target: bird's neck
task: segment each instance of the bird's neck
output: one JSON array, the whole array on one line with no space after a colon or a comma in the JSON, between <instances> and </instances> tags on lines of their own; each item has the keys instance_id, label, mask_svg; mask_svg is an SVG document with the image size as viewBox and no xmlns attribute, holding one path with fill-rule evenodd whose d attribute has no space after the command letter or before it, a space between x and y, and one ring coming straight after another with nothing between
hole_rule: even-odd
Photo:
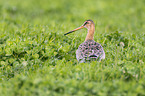
<instances>
[{"instance_id":1,"label":"bird's neck","mask_svg":"<svg viewBox=\"0 0 145 96\"><path fill-rule=\"evenodd\" d=\"M90 40L94 40L94 36L95 26L93 24L88 30L88 31L85 41Z\"/></svg>"}]
</instances>

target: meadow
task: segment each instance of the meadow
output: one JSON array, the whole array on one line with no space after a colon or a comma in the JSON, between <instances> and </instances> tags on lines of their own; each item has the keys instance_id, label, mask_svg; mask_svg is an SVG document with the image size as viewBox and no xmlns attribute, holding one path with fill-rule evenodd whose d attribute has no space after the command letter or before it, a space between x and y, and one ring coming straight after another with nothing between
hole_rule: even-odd
<instances>
[{"instance_id":1,"label":"meadow","mask_svg":"<svg viewBox=\"0 0 145 96\"><path fill-rule=\"evenodd\" d=\"M0 92L1 96L74 96L122 96L145 96L145 0L72 0L0 0ZM87 29L83 29L71 34L64 36L65 33L82 25L84 21L92 18L95 24L95 33L94 40L102 45L106 54L106 58L100 62L95 61L88 63L78 63L75 56L75 52L80 44L84 42L87 33Z\"/></svg>"}]
</instances>

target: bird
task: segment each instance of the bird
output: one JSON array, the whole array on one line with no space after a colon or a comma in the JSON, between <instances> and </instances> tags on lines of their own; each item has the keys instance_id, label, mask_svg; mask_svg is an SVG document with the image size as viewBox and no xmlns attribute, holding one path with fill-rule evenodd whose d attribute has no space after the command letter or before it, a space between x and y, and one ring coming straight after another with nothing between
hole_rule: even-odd
<instances>
[{"instance_id":1,"label":"bird","mask_svg":"<svg viewBox=\"0 0 145 96\"><path fill-rule=\"evenodd\" d=\"M79 45L78 49L76 51L76 57L79 63L84 63L90 61L88 62L92 61L96 61L96 60L100 62L102 60L100 59L105 59L105 53L102 46L100 46L102 45L94 41L94 35L95 29L95 25L93 21L89 19L90 20L86 20L83 24L83 25L75 29L64 34L65 35L67 35L71 33L81 29L83 28L87 28L87 30L88 32L84 42L83 43Z\"/></svg>"}]
</instances>

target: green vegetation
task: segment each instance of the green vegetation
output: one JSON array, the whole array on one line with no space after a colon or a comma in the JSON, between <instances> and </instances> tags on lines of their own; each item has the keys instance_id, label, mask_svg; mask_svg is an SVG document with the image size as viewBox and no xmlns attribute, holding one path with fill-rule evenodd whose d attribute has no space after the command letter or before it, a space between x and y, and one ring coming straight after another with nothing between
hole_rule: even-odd
<instances>
[{"instance_id":1,"label":"green vegetation","mask_svg":"<svg viewBox=\"0 0 145 96\"><path fill-rule=\"evenodd\" d=\"M51 96L55 95L64 96L75 95L80 96L97 95L104 96L108 95L123 96L145 96L145 5L145 0L87 0L19 0L0 0L0 92L1 96ZM75 56L75 52L80 44L84 42L87 32L86 28L66 36L63 34L69 31L80 26L86 19L92 19L96 25L96 32L94 37L95 41L99 42L104 48L106 55L106 59L99 62L95 61L90 63L78 63Z\"/></svg>"}]
</instances>

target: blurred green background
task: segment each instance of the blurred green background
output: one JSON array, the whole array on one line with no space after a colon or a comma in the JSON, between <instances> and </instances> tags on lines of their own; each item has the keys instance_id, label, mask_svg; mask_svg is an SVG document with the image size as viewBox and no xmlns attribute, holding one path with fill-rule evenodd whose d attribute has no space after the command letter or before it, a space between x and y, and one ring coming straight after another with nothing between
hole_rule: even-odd
<instances>
[{"instance_id":1,"label":"blurred green background","mask_svg":"<svg viewBox=\"0 0 145 96\"><path fill-rule=\"evenodd\" d=\"M104 96L108 95L123 96L145 96L145 81L145 33L145 1L143 0L138 1L134 0L62 0L0 0L0 92L1 96L27 96L39 96L58 95L69 96L75 95L80 96L97 95ZM83 29L64 37L64 33L65 33L82 25L85 20L90 19L94 21L96 29L94 39L96 41L102 45L106 54L106 59L100 62L95 61L90 63L78 63L75 56L75 52L80 44L84 42L87 30Z\"/></svg>"}]
</instances>

